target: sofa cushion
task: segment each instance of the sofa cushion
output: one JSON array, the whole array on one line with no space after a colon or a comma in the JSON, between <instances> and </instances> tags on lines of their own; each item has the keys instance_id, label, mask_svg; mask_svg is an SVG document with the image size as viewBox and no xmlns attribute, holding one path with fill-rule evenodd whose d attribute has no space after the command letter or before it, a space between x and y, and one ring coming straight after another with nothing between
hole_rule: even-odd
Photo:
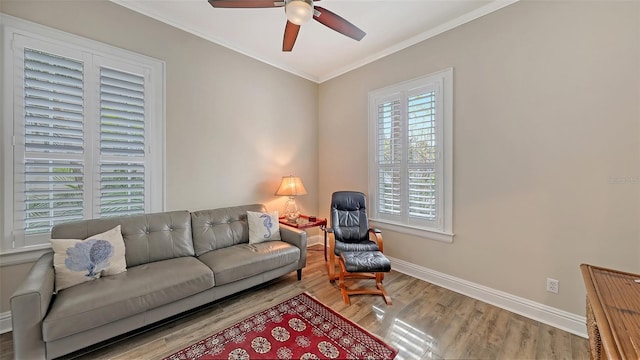
<instances>
[{"instance_id":1,"label":"sofa cushion","mask_svg":"<svg viewBox=\"0 0 640 360\"><path fill-rule=\"evenodd\" d=\"M222 285L246 278L277 268L298 262L300 255L300 249L292 245L285 242L277 240L255 244L241 244L205 253L201 256L198 259L210 267L213 271L216 285Z\"/></svg>"},{"instance_id":2,"label":"sofa cushion","mask_svg":"<svg viewBox=\"0 0 640 360\"><path fill-rule=\"evenodd\" d=\"M132 267L125 272L115 275L101 278L62 290L58 294L43 322L43 340L50 341L58 339L112 322L189 296L211 288L215 284L212 270L194 257L181 257Z\"/></svg>"},{"instance_id":3,"label":"sofa cushion","mask_svg":"<svg viewBox=\"0 0 640 360\"><path fill-rule=\"evenodd\" d=\"M76 222L64 223L53 227L51 238L56 239L84 239L96 234L101 233L120 225L126 248L126 261L127 267L173 258L185 256L193 256L194 252L191 229L190 215L188 211L175 211L169 212L100 219L85 220Z\"/></svg>"},{"instance_id":4,"label":"sofa cushion","mask_svg":"<svg viewBox=\"0 0 640 360\"><path fill-rule=\"evenodd\" d=\"M191 220L194 249L197 257L207 252L242 243L248 243L249 239L249 232L247 218L247 211L262 212L266 211L265 207L259 203L250 205L198 211L191 213Z\"/></svg>"}]
</instances>

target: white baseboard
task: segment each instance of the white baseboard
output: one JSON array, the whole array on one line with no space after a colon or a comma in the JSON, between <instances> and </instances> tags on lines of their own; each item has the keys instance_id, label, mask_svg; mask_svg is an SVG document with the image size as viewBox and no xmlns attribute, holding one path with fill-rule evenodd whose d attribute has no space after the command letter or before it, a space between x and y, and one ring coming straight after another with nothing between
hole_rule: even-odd
<instances>
[{"instance_id":1,"label":"white baseboard","mask_svg":"<svg viewBox=\"0 0 640 360\"><path fill-rule=\"evenodd\" d=\"M387 256L391 262L393 270L400 272L487 303L568 332L587 339L586 324L586 318L581 316L510 294L429 269L398 259Z\"/></svg>"},{"instance_id":2,"label":"white baseboard","mask_svg":"<svg viewBox=\"0 0 640 360\"><path fill-rule=\"evenodd\" d=\"M11 316L11 311L6 311L8 312L0 313L0 334L3 334L11 331L12 329Z\"/></svg>"}]
</instances>

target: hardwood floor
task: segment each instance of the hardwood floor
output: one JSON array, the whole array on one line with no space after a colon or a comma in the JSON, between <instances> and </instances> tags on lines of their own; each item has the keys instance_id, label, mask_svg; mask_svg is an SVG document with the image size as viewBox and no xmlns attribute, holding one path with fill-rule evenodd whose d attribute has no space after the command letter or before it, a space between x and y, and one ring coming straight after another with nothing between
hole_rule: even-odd
<instances>
[{"instance_id":1,"label":"hardwood floor","mask_svg":"<svg viewBox=\"0 0 640 360\"><path fill-rule=\"evenodd\" d=\"M387 306L380 295L351 296L351 306L344 305L338 285L328 283L321 246L309 247L307 267L303 271L303 281L297 281L295 272L260 287L243 292L141 333L126 336L117 341L90 348L66 358L89 359L157 359L171 354L210 334L225 328L260 310L265 309L301 292L306 291L335 310L374 333L399 350L398 359L588 359L588 341L577 336L437 286L394 271L385 276L384 284L394 304ZM13 358L11 333L0 335L0 360ZM372 285L370 280L364 285Z\"/></svg>"}]
</instances>

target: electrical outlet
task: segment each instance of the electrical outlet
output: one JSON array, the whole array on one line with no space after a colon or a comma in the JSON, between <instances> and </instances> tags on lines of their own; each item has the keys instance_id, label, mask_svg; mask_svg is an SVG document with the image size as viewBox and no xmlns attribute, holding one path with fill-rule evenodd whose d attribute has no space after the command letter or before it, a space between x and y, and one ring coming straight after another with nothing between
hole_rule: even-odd
<instances>
[{"instance_id":1,"label":"electrical outlet","mask_svg":"<svg viewBox=\"0 0 640 360\"><path fill-rule=\"evenodd\" d=\"M557 294L559 293L559 281L554 279L548 278L547 279L546 291L551 292Z\"/></svg>"}]
</instances>

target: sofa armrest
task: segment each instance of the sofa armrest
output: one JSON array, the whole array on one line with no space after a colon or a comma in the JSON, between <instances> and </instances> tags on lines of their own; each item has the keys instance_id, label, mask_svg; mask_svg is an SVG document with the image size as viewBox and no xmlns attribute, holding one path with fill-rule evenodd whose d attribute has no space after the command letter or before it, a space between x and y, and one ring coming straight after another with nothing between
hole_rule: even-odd
<instances>
[{"instance_id":1,"label":"sofa armrest","mask_svg":"<svg viewBox=\"0 0 640 360\"><path fill-rule=\"evenodd\" d=\"M281 237L282 241L292 244L300 249L300 259L298 265L298 270L300 270L306 266L307 250L307 234L305 231L291 227L286 225L280 224L280 229Z\"/></svg>"},{"instance_id":2,"label":"sofa armrest","mask_svg":"<svg viewBox=\"0 0 640 360\"><path fill-rule=\"evenodd\" d=\"M53 253L45 253L37 260L26 277L10 299L14 354L15 359L46 359L46 350L42 332L42 322L47 312L53 296L55 278L53 264Z\"/></svg>"}]
</instances>

